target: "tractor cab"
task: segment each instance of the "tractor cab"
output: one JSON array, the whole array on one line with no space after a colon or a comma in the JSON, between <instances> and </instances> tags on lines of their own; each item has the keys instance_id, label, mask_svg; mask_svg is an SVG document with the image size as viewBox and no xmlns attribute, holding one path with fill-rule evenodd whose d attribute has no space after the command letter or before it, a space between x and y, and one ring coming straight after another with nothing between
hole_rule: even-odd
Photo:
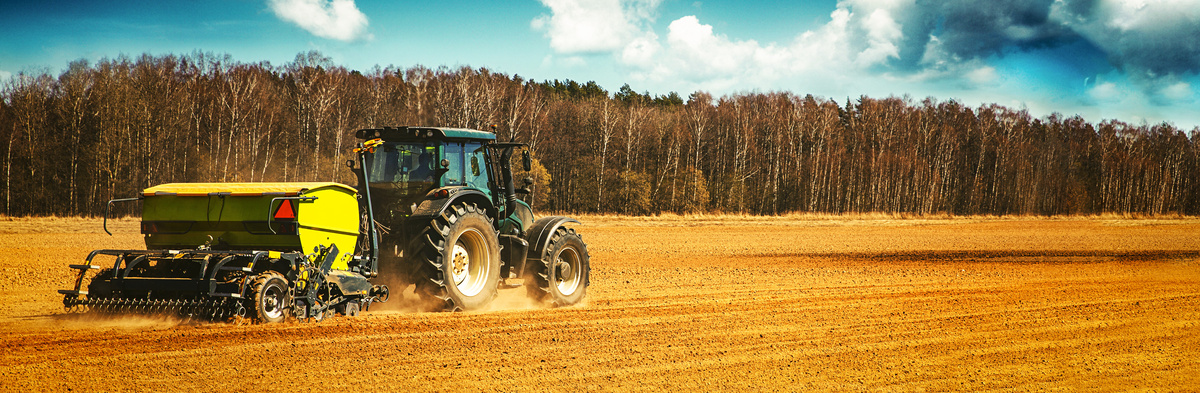
<instances>
[{"instance_id":1,"label":"tractor cab","mask_svg":"<svg viewBox=\"0 0 1200 393\"><path fill-rule=\"evenodd\" d=\"M392 221L411 216L417 209L422 201L428 199L430 193L442 188L467 189L480 193L485 199L492 200L498 197L492 192L487 146L495 139L494 134L474 130L439 128L425 128L408 127L359 130L359 139L379 139L381 143L364 152L365 176L378 211L384 212L382 219Z\"/></svg>"}]
</instances>

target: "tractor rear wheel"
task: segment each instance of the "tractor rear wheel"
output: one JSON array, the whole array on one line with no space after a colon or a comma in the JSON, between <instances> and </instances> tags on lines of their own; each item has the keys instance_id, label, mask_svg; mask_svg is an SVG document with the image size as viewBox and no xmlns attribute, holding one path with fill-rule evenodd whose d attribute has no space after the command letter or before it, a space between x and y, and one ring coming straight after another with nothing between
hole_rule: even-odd
<instances>
[{"instance_id":1,"label":"tractor rear wheel","mask_svg":"<svg viewBox=\"0 0 1200 393\"><path fill-rule=\"evenodd\" d=\"M547 249L539 262L534 262L529 265L525 283L529 296L534 299L552 304L558 307L575 305L582 301L589 283L590 271L590 258L586 246L581 237L571 228L558 228L553 235Z\"/></svg>"},{"instance_id":2,"label":"tractor rear wheel","mask_svg":"<svg viewBox=\"0 0 1200 393\"><path fill-rule=\"evenodd\" d=\"M286 311L289 307L288 285L286 279L279 273L272 271L268 271L256 277L252 286L254 319L261 323L280 323L286 318Z\"/></svg>"},{"instance_id":3,"label":"tractor rear wheel","mask_svg":"<svg viewBox=\"0 0 1200 393\"><path fill-rule=\"evenodd\" d=\"M497 294L500 269L498 237L485 211L472 204L457 204L447 209L446 213L434 218L418 239L420 243L414 256L420 265L417 270L417 293L432 303L430 307L437 311L467 311L481 309L490 303Z\"/></svg>"}]
</instances>

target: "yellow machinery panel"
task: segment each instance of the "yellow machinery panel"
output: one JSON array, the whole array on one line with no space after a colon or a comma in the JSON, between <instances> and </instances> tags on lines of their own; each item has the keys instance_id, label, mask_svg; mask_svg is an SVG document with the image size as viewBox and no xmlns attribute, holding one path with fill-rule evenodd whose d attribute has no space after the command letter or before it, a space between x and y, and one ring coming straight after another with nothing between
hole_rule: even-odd
<instances>
[{"instance_id":1,"label":"yellow machinery panel","mask_svg":"<svg viewBox=\"0 0 1200 393\"><path fill-rule=\"evenodd\" d=\"M356 190L343 184L328 182L291 182L287 183L170 183L149 188L143 191L142 229L148 249L192 249L204 246L216 249L294 251L311 253L317 245L328 247L336 245L340 254L332 268L343 270L354 253L359 232L359 204ZM291 208L291 212L279 212L281 206Z\"/></svg>"}]
</instances>

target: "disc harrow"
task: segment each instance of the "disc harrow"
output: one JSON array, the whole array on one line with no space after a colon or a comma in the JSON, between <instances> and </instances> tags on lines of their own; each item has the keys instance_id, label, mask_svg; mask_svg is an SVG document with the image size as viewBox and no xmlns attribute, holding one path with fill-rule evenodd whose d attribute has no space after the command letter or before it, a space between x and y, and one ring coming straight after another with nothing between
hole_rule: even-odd
<instances>
[{"instance_id":1,"label":"disc harrow","mask_svg":"<svg viewBox=\"0 0 1200 393\"><path fill-rule=\"evenodd\" d=\"M82 299L68 296L63 301L65 307L69 310L78 313L109 316L139 314L144 315L172 315L188 320L226 321L246 317L247 313L247 308L242 300L226 298L214 299L136 299L108 297Z\"/></svg>"}]
</instances>

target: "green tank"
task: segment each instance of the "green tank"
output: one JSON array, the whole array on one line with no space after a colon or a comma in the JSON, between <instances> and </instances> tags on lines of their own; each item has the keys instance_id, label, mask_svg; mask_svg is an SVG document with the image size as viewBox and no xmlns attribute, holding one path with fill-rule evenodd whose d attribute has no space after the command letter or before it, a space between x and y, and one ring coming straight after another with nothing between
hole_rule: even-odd
<instances>
[{"instance_id":1,"label":"green tank","mask_svg":"<svg viewBox=\"0 0 1200 393\"><path fill-rule=\"evenodd\" d=\"M169 183L143 190L142 232L148 249L194 249L204 246L214 249L231 250L298 251L310 252L319 247L336 247L340 252L331 268L347 271L359 234L357 190L343 184L328 182L291 182L287 183Z\"/></svg>"}]
</instances>

